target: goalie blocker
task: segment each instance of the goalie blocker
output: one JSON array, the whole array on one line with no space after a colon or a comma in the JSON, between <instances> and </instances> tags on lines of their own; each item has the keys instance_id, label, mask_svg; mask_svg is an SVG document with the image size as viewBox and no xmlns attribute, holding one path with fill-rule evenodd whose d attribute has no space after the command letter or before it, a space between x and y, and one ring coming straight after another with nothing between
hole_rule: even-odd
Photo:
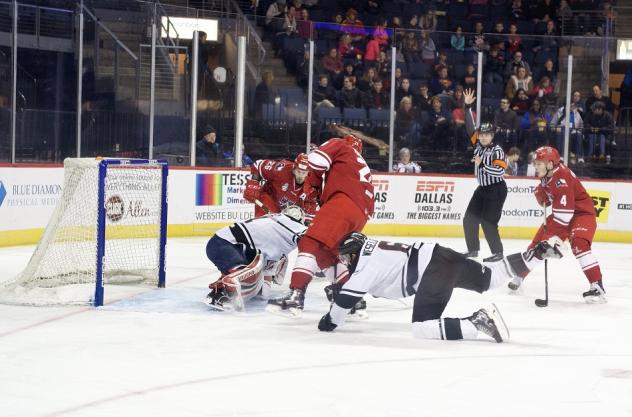
<instances>
[{"instance_id":1,"label":"goalie blocker","mask_svg":"<svg viewBox=\"0 0 632 417\"><path fill-rule=\"evenodd\" d=\"M287 256L297 245L306 228L304 224L304 213L300 207L290 206L278 214L267 215L220 229L208 242L206 247L207 257L221 271L221 276L209 285L210 291L205 301L210 307L221 310L243 310L245 301L259 295L268 299L271 283L282 284L287 267Z\"/></svg>"}]
</instances>

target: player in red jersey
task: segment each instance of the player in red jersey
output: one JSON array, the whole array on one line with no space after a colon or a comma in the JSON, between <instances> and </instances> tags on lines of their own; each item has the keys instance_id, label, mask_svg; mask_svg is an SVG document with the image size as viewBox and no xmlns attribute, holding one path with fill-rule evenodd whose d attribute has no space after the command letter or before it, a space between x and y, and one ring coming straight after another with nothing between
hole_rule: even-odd
<instances>
[{"instance_id":1,"label":"player in red jersey","mask_svg":"<svg viewBox=\"0 0 632 417\"><path fill-rule=\"evenodd\" d=\"M291 292L284 297L269 300L268 304L271 309L289 310L292 315L299 315L304 306L305 291L315 272L334 269L334 278L338 279L347 273L345 265L338 261L338 247L343 238L355 231L361 231L374 209L374 190L371 180L370 169L361 155L363 142L352 134L344 137L330 139L308 155L310 173L306 182L316 189L320 191L320 208L310 226L298 245L299 252L293 269L290 286Z\"/></svg>"},{"instance_id":2,"label":"player in red jersey","mask_svg":"<svg viewBox=\"0 0 632 417\"><path fill-rule=\"evenodd\" d=\"M560 156L557 150L551 147L544 146L537 149L535 153L535 165L536 175L542 180L535 191L535 197L540 205L552 208L552 212L537 232L526 252L509 255L507 260L517 275L508 286L513 290L517 290L526 276L543 258L536 255L535 247L542 244L550 246L549 255L558 258L562 256L559 246L562 240L569 240L572 250L591 286L583 295L586 302L606 302L600 267L597 259L590 249L597 225L593 202L580 181L570 169L560 162Z\"/></svg>"},{"instance_id":3,"label":"player in red jersey","mask_svg":"<svg viewBox=\"0 0 632 417\"><path fill-rule=\"evenodd\" d=\"M260 217L265 214L267 209L275 214L292 205L299 205L304 211L309 222L317 210L317 204L314 197L308 197L304 190L305 180L309 173L308 156L302 152L296 158L294 162L287 160L257 160L251 168L252 179L248 180L244 192L244 199L253 203L257 200L261 201L265 208L255 205L255 217Z\"/></svg>"}]
</instances>

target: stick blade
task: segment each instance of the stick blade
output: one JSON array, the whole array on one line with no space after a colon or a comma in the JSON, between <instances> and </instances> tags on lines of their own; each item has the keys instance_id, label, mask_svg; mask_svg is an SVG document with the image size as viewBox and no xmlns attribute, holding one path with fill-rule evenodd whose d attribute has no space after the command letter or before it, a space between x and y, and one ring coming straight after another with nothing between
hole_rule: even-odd
<instances>
[{"instance_id":1,"label":"stick blade","mask_svg":"<svg viewBox=\"0 0 632 417\"><path fill-rule=\"evenodd\" d=\"M536 299L535 301L535 305L539 307L547 307L548 305L548 300L542 299Z\"/></svg>"}]
</instances>

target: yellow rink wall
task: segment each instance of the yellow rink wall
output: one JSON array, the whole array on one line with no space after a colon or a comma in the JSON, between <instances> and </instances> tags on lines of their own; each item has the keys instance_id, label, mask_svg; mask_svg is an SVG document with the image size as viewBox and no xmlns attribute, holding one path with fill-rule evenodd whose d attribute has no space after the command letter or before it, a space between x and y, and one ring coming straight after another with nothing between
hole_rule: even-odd
<instances>
[{"instance_id":1,"label":"yellow rink wall","mask_svg":"<svg viewBox=\"0 0 632 417\"><path fill-rule=\"evenodd\" d=\"M463 237L462 221L467 205L476 186L475 178L466 176L373 174L376 212L363 231L371 235L446 237ZM249 176L247 170L221 169L170 169L169 178L168 237L211 236L217 229L235 222L249 220L254 214L253 206L242 199L243 187ZM0 166L0 246L11 246L37 243L63 191L63 168L59 166L21 166ZM595 240L613 242L632 242L632 182L582 180L592 198L597 212L598 229ZM535 201L532 191L538 182L534 178L515 177L507 179L508 193L500 225L500 233L503 238L531 239L541 223L544 213ZM129 226L109 225L109 238L128 237L145 232ZM129 198L122 194L120 198L124 201Z\"/></svg>"}]
</instances>

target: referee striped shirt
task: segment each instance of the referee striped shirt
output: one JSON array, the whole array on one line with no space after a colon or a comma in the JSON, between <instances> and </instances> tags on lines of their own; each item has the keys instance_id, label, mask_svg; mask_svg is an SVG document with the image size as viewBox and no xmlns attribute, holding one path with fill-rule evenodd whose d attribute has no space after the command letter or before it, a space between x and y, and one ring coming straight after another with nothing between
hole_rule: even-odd
<instances>
[{"instance_id":1,"label":"referee striped shirt","mask_svg":"<svg viewBox=\"0 0 632 417\"><path fill-rule=\"evenodd\" d=\"M479 185L484 187L487 186L504 181L504 176L507 165L504 152L500 146L496 145L488 147L484 147L479 143L477 143L474 152L474 156L478 156L481 158L481 162L477 167L475 164L475 173Z\"/></svg>"}]
</instances>

